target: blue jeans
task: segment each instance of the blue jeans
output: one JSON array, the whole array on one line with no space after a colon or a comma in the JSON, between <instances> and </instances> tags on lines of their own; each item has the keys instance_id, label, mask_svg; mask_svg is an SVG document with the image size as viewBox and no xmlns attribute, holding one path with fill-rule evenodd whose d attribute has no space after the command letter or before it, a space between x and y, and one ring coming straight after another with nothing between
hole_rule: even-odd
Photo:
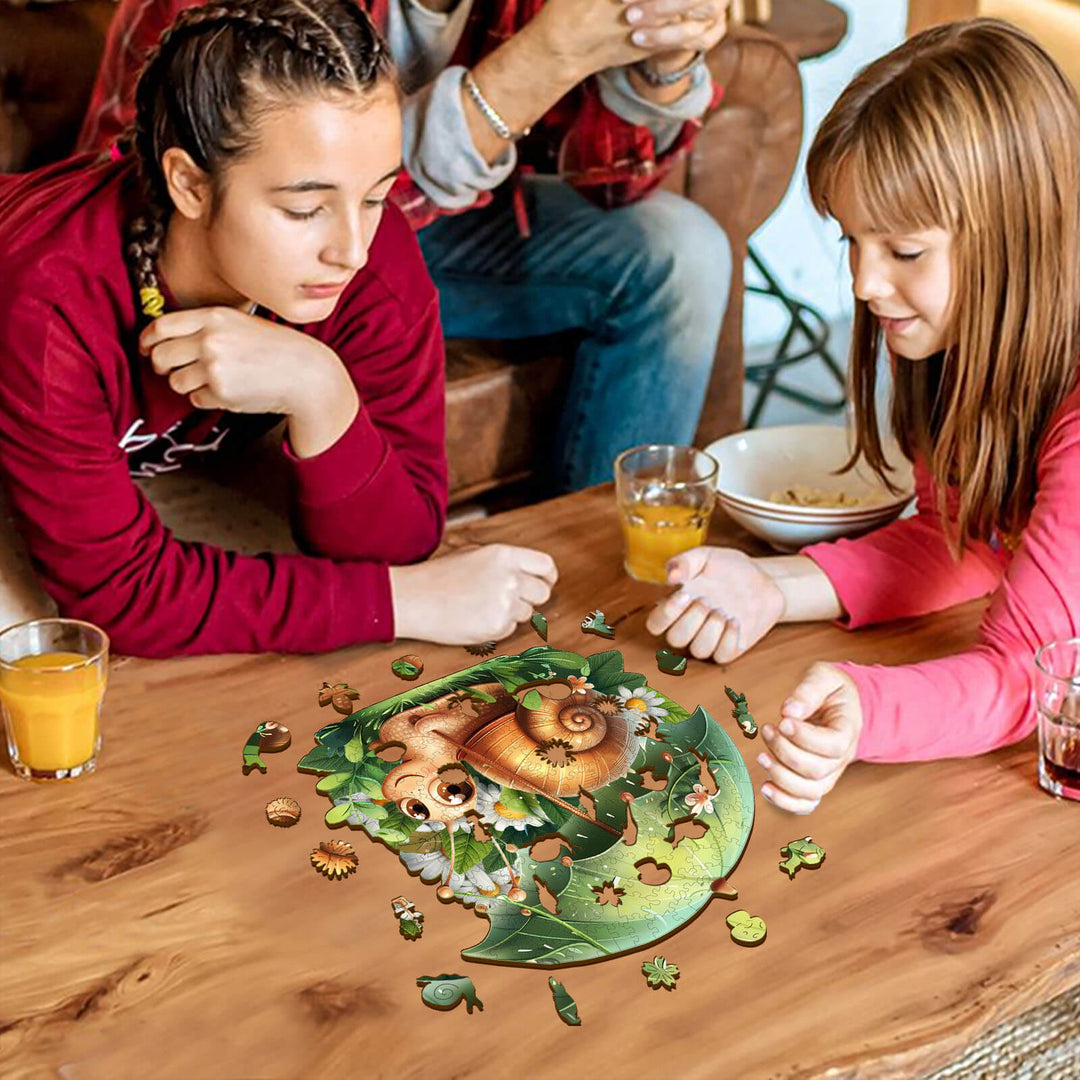
<instances>
[{"instance_id":1,"label":"blue jeans","mask_svg":"<svg viewBox=\"0 0 1080 1080\"><path fill-rule=\"evenodd\" d=\"M418 234L425 260L439 292L445 336L502 339L530 337L571 330L584 332L575 355L570 385L555 438L552 489L565 492L613 479L613 459L625 448L649 442L687 444L693 441L708 383L731 280L731 254L727 237L711 215L685 198L658 190L639 203L604 211L554 177L525 177L523 185L533 235L525 240L518 233L507 184L488 207L437 220Z\"/></svg>"}]
</instances>

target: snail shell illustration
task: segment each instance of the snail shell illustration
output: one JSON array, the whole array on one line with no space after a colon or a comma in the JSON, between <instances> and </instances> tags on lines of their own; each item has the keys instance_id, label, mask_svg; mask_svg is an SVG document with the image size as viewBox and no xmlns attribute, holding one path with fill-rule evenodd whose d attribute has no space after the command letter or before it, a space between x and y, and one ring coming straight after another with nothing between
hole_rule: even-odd
<instances>
[{"instance_id":1,"label":"snail shell illustration","mask_svg":"<svg viewBox=\"0 0 1080 1080\"><path fill-rule=\"evenodd\" d=\"M581 790L594 791L626 773L639 748L632 719L622 715L606 716L595 707L596 695L592 690L578 691L563 699L541 697L539 707L532 710L517 702L498 682L476 686L495 701L477 703L475 717L451 706L452 694L430 703L429 710L403 714L385 722L378 733L381 743L404 747L400 761L384 780L383 793L413 819L451 822L476 809L476 788L459 762L465 762L496 784L551 797L575 797Z\"/></svg>"}]
</instances>

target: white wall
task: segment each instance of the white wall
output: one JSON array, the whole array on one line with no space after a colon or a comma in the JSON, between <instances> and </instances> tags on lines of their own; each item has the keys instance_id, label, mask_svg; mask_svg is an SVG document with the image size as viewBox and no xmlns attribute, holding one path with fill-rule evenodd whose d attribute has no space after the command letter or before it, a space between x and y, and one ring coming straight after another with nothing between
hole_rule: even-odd
<instances>
[{"instance_id":1,"label":"white wall","mask_svg":"<svg viewBox=\"0 0 1080 1080\"><path fill-rule=\"evenodd\" d=\"M817 126L856 71L904 40L907 15L907 0L832 0L847 11L849 20L848 36L837 50L823 58L801 63L806 111L803 151L790 188L782 204L751 241L789 293L818 307L830 322L850 316L852 308L849 276L835 223L821 221L808 200L803 170L806 152ZM786 316L776 302L748 295L745 336L747 347L778 340L786 325ZM753 267L747 265L747 283L755 282Z\"/></svg>"}]
</instances>

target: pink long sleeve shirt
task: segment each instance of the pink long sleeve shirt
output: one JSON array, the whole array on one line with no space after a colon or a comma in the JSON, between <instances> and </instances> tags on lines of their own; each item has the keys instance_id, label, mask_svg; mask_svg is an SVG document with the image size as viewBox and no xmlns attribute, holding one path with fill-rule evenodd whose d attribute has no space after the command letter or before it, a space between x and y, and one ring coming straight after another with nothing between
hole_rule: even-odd
<instances>
[{"instance_id":1,"label":"pink long sleeve shirt","mask_svg":"<svg viewBox=\"0 0 1080 1080\"><path fill-rule=\"evenodd\" d=\"M397 208L387 207L363 269L355 275L328 319L299 328L334 349L356 386L361 406L351 426L324 452L302 460L284 446L292 484L292 526L301 554L245 555L173 537L132 478L178 469L185 457L227 450L272 427L280 418L195 409L138 353L137 336L142 325L123 253L122 228L134 202L133 163L87 164L84 157L0 183L0 475L40 579L62 612L103 626L118 652L144 656L259 651L319 652L395 636L388 565L420 561L437 547L446 515L447 481L444 439L444 357L436 294L413 233Z\"/></svg>"},{"instance_id":2,"label":"pink long sleeve shirt","mask_svg":"<svg viewBox=\"0 0 1080 1080\"><path fill-rule=\"evenodd\" d=\"M864 720L857 757L871 761L906 761L975 755L1021 740L1033 731L1037 718L1032 696L1034 651L1043 643L1080 635L1080 387L1067 397L1053 418L1038 459L1036 501L1027 526L1012 554L998 541L969 545L959 563L951 559L937 513L933 483L923 463L916 462L917 514L857 539L812 545L801 550L827 574L848 615L838 624L850 629L937 611L993 593L973 646L962 654L899 666L839 664L858 687Z\"/></svg>"}]
</instances>

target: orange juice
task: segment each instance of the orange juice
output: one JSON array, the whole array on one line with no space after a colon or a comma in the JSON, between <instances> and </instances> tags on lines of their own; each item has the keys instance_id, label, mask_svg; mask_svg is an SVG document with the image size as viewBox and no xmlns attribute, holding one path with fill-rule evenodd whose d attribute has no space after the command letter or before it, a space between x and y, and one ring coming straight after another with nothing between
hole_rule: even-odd
<instances>
[{"instance_id":1,"label":"orange juice","mask_svg":"<svg viewBox=\"0 0 1080 1080\"><path fill-rule=\"evenodd\" d=\"M661 583L666 583L666 562L674 556L702 544L706 536L709 515L705 507L681 505L650 505L635 503L620 508L626 551L625 567L628 573L637 580Z\"/></svg>"},{"instance_id":2,"label":"orange juice","mask_svg":"<svg viewBox=\"0 0 1080 1080\"><path fill-rule=\"evenodd\" d=\"M20 762L36 773L70 770L94 758L98 743L98 715L105 688L105 670L103 665L86 662L87 656L72 652L50 652L15 660L9 667L0 667L0 699L8 729L9 740L13 742ZM83 664L70 670L62 670L69 664Z\"/></svg>"}]
</instances>

